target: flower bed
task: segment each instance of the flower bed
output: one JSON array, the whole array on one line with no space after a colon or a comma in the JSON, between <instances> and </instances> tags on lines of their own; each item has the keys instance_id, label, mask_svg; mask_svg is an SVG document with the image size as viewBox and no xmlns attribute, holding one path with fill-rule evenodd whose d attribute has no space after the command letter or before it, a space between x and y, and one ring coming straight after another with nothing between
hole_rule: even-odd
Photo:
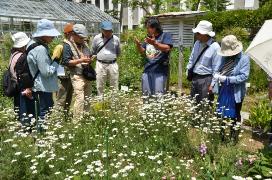
<instances>
[{"instance_id":1,"label":"flower bed","mask_svg":"<svg viewBox=\"0 0 272 180\"><path fill-rule=\"evenodd\" d=\"M111 179L217 179L223 177L229 179L241 176L247 176L247 171L258 157L251 152L246 151L241 144L234 145L230 142L222 142L220 132L223 127L228 137L230 121L225 120L224 127L221 123L222 119L216 117L219 116L211 110L207 102L196 107L192 100L186 96L178 97L170 95L140 99L138 93L109 94L102 99L90 98L92 110L81 118L77 124L71 123L71 118L67 113L52 109L52 114L47 119L44 127L45 132L41 134L34 130L30 135L14 118L14 113L8 108L0 112L0 121L6 125L1 127L0 158L1 165L0 172L0 179L91 179L100 179L104 178Z\"/></svg>"}]
</instances>

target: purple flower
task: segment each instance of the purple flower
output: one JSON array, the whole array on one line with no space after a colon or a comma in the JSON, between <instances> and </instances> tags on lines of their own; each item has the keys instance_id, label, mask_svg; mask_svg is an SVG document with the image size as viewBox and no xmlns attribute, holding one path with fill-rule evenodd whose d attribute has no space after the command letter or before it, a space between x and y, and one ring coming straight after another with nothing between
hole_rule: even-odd
<instances>
[{"instance_id":1,"label":"purple flower","mask_svg":"<svg viewBox=\"0 0 272 180\"><path fill-rule=\"evenodd\" d=\"M236 161L236 166L237 166L241 167L243 164L242 158L239 158L237 162Z\"/></svg>"},{"instance_id":2,"label":"purple flower","mask_svg":"<svg viewBox=\"0 0 272 180\"><path fill-rule=\"evenodd\" d=\"M205 155L207 152L207 146L203 143L202 143L199 148L199 149L201 156L205 156Z\"/></svg>"}]
</instances>

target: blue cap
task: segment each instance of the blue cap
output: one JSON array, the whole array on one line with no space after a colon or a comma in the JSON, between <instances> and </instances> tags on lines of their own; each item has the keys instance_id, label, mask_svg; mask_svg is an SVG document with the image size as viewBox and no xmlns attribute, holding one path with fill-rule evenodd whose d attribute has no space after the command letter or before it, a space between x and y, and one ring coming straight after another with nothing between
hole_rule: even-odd
<instances>
[{"instance_id":1,"label":"blue cap","mask_svg":"<svg viewBox=\"0 0 272 180\"><path fill-rule=\"evenodd\" d=\"M55 37L61 35L59 32L54 26L53 22L49 20L45 19L42 19L38 21L37 25L37 29L35 33L33 35L34 39L36 37L48 36L51 37Z\"/></svg>"},{"instance_id":2,"label":"blue cap","mask_svg":"<svg viewBox=\"0 0 272 180\"><path fill-rule=\"evenodd\" d=\"M111 22L109 21L103 21L103 23L102 21L100 25L101 29L106 30L112 30L113 28L113 26Z\"/></svg>"}]
</instances>

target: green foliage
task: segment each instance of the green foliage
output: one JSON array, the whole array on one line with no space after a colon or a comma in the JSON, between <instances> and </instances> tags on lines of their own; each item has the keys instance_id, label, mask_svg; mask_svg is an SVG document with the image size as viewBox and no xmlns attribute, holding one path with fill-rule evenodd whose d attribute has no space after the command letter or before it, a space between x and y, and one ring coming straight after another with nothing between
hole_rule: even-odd
<instances>
[{"instance_id":1,"label":"green foliage","mask_svg":"<svg viewBox=\"0 0 272 180\"><path fill-rule=\"evenodd\" d=\"M227 5L230 5L229 0L202 0L204 1L198 0L187 0L186 3L187 8L192 9L190 10L194 11L198 10L199 5L201 5L201 10L218 11L222 11L226 10Z\"/></svg>"},{"instance_id":2,"label":"green foliage","mask_svg":"<svg viewBox=\"0 0 272 180\"><path fill-rule=\"evenodd\" d=\"M252 176L259 175L263 177L261 178L271 178L272 176L272 153L271 149L266 148L260 152L259 157L255 162L253 167L248 170L248 175Z\"/></svg>"},{"instance_id":3,"label":"green foliage","mask_svg":"<svg viewBox=\"0 0 272 180\"><path fill-rule=\"evenodd\" d=\"M265 20L270 19L272 18L272 10L271 12L272 6L272 0L269 0L260 8L256 10L236 10L232 11L214 12L209 12L203 17L200 19L204 19L209 21L213 23L214 30L217 32L220 32L227 28L238 27L250 29L257 29L261 27Z\"/></svg>"},{"instance_id":4,"label":"green foliage","mask_svg":"<svg viewBox=\"0 0 272 180\"><path fill-rule=\"evenodd\" d=\"M11 40L11 35L7 33L5 34L1 36L0 37L1 41L2 39L2 43L0 43L0 50L4 49L3 50L6 52L3 54L1 52L0 57L0 58L2 57L3 59L1 60L8 61L10 56L10 51L13 45L12 38ZM1 65L1 61L0 63Z\"/></svg>"},{"instance_id":5,"label":"green foliage","mask_svg":"<svg viewBox=\"0 0 272 180\"><path fill-rule=\"evenodd\" d=\"M172 176L178 179L191 179L192 175L199 179L218 179L222 177L230 178L234 175L243 175L247 166L237 169L235 163L240 156L245 157L248 153L236 146L234 147L220 142L219 119L209 110L200 111L188 97L184 96L176 97L168 95L159 98L145 99L150 102L143 105L142 100L137 92L133 91L130 93L106 94L103 101L94 97L90 98L91 111L87 113L75 124L65 119L64 113L54 108L51 114L45 122L46 131L40 135L35 128L29 136L17 122L11 110L0 111L0 136L0 179L64 179L69 177L77 179L113 179L116 175L117 179L161 179L165 176L168 180ZM207 152L201 155L199 149L200 144L207 144ZM204 107L209 107L206 103L202 103ZM193 121L196 126L190 126Z\"/></svg>"},{"instance_id":6,"label":"green foliage","mask_svg":"<svg viewBox=\"0 0 272 180\"><path fill-rule=\"evenodd\" d=\"M254 107L251 109L250 122L251 126L257 128L264 129L265 133L266 132L270 129L270 123L272 119L272 108L270 102L267 100L263 100L263 101L256 103Z\"/></svg>"},{"instance_id":7,"label":"green foliage","mask_svg":"<svg viewBox=\"0 0 272 180\"><path fill-rule=\"evenodd\" d=\"M266 91L268 86L267 74L261 69L259 65L257 65L252 59L251 63L251 67L250 72L249 81L251 85L250 89L249 87L249 92L250 94L263 91Z\"/></svg>"},{"instance_id":8,"label":"green foliage","mask_svg":"<svg viewBox=\"0 0 272 180\"><path fill-rule=\"evenodd\" d=\"M203 10L218 11L222 11L226 10L226 8L229 4L230 6L230 4L229 0L203 0L202 5L203 3Z\"/></svg>"},{"instance_id":9,"label":"green foliage","mask_svg":"<svg viewBox=\"0 0 272 180\"><path fill-rule=\"evenodd\" d=\"M243 44L247 44L249 41L249 35L248 31L244 28L236 27L232 27L234 28L227 28L220 32L216 35L216 40L220 43L223 38L224 37L228 35L235 35L239 41L243 42Z\"/></svg>"}]
</instances>

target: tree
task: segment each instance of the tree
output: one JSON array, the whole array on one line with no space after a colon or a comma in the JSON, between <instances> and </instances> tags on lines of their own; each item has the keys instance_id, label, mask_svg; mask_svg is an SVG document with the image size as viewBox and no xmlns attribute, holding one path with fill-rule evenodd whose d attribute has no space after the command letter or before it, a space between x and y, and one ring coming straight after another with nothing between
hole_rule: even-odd
<instances>
[{"instance_id":1,"label":"tree","mask_svg":"<svg viewBox=\"0 0 272 180\"><path fill-rule=\"evenodd\" d=\"M259 6L261 7L267 3L270 2L268 3L272 3L272 0L259 0Z\"/></svg>"},{"instance_id":2,"label":"tree","mask_svg":"<svg viewBox=\"0 0 272 180\"><path fill-rule=\"evenodd\" d=\"M208 10L213 11L222 11L226 10L226 7L231 4L230 1L231 0L203 0L202 3L203 7Z\"/></svg>"},{"instance_id":3,"label":"tree","mask_svg":"<svg viewBox=\"0 0 272 180\"><path fill-rule=\"evenodd\" d=\"M190 10L194 11L198 10L201 5L201 10L219 11L223 11L226 10L226 7L231 4L230 1L231 0L187 0L186 5L187 3L187 8L192 9Z\"/></svg>"}]
</instances>

